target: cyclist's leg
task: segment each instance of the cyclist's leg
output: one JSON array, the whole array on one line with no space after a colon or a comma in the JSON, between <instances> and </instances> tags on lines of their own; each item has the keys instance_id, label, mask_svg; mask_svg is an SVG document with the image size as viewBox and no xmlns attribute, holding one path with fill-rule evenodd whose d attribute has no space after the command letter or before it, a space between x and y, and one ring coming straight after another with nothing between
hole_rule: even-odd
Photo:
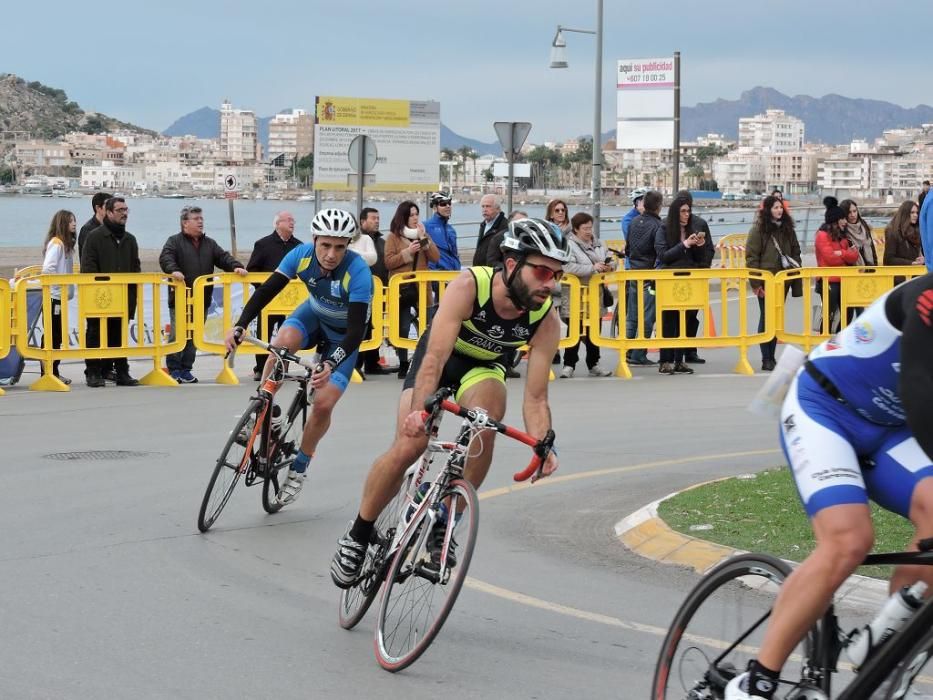
<instances>
[{"instance_id":1,"label":"cyclist's leg","mask_svg":"<svg viewBox=\"0 0 933 700\"><path fill-rule=\"evenodd\" d=\"M916 552L919 540L933 536L933 478L933 465L907 427L891 429L874 454L874 466L864 472L870 498L886 509L910 519L914 527L915 535L905 549ZM921 580L926 580L933 594L933 566L899 566L895 570L890 583L891 592Z\"/></svg>"},{"instance_id":2,"label":"cyclist's leg","mask_svg":"<svg viewBox=\"0 0 933 700\"><path fill-rule=\"evenodd\" d=\"M310 304L306 301L297 307L280 326L275 335L269 342L273 346L286 348L289 352L294 353L308 346L312 333L317 333L318 325L311 309ZM276 359L274 355L269 354L263 370L262 379L265 380L272 372Z\"/></svg>"},{"instance_id":3,"label":"cyclist's leg","mask_svg":"<svg viewBox=\"0 0 933 700\"><path fill-rule=\"evenodd\" d=\"M315 390L313 406L304 430L301 445L302 451L310 455L316 451L317 446L330 427L333 409L347 388L358 357L358 351L354 351L343 360L333 371L329 381L325 386ZM329 352L329 343L339 342L339 338L327 337L321 349L322 355Z\"/></svg>"},{"instance_id":4,"label":"cyclist's leg","mask_svg":"<svg viewBox=\"0 0 933 700\"><path fill-rule=\"evenodd\" d=\"M469 408L480 407L486 410L490 417L498 421L504 417L506 408L506 392L504 371L499 365L474 367L463 375L457 395L458 402ZM480 487L488 472L492 457L496 432L490 430L481 433L473 447L465 468L465 476L476 488Z\"/></svg>"},{"instance_id":5,"label":"cyclist's leg","mask_svg":"<svg viewBox=\"0 0 933 700\"><path fill-rule=\"evenodd\" d=\"M758 657L759 665L778 672L795 646L827 608L836 589L856 568L871 549L874 537L867 495L856 450L854 433L871 433L872 426L829 396L806 373L801 373L792 383L781 412L781 442L793 473L799 495L811 520L816 540L816 548L781 586Z\"/></svg>"}]
</instances>

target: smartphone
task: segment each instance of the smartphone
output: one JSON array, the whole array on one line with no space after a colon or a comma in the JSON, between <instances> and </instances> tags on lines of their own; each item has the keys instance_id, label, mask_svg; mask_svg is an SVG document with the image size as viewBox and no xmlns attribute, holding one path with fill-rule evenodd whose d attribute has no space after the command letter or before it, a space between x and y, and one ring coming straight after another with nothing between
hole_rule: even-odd
<instances>
[{"instance_id":1,"label":"smartphone","mask_svg":"<svg viewBox=\"0 0 933 700\"><path fill-rule=\"evenodd\" d=\"M613 260L614 259L610 256L607 256L604 260L604 264L612 264Z\"/></svg>"}]
</instances>

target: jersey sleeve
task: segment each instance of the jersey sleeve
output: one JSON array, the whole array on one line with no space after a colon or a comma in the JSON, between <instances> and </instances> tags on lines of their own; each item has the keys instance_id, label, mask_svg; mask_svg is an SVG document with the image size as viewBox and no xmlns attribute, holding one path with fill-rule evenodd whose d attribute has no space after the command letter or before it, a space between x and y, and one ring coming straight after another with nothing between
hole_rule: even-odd
<instances>
[{"instance_id":1,"label":"jersey sleeve","mask_svg":"<svg viewBox=\"0 0 933 700\"><path fill-rule=\"evenodd\" d=\"M300 262L302 258L307 256L307 245L301 245L294 248L286 254L276 269L276 271L284 275L290 279L294 279L297 275Z\"/></svg>"},{"instance_id":2,"label":"jersey sleeve","mask_svg":"<svg viewBox=\"0 0 933 700\"><path fill-rule=\"evenodd\" d=\"M355 302L370 304L373 297L373 276L368 266L360 256L355 256L348 269L349 279L348 290L348 300L350 303Z\"/></svg>"}]
</instances>

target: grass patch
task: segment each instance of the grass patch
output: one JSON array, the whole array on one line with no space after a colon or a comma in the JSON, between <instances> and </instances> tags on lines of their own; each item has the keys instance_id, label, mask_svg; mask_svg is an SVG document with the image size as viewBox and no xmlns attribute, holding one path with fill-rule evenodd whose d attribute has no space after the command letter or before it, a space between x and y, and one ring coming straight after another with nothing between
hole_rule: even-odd
<instances>
[{"instance_id":1,"label":"grass patch","mask_svg":"<svg viewBox=\"0 0 933 700\"><path fill-rule=\"evenodd\" d=\"M755 552L765 552L783 558L800 562L811 552L815 545L811 528L788 469L781 467L760 472L752 478L731 478L704 485L681 493L659 505L659 515L672 529L685 534L738 549ZM871 504L876 540L875 551L902 551L913 535L913 529L909 521ZM864 567L856 573L887 579L892 567Z\"/></svg>"}]
</instances>

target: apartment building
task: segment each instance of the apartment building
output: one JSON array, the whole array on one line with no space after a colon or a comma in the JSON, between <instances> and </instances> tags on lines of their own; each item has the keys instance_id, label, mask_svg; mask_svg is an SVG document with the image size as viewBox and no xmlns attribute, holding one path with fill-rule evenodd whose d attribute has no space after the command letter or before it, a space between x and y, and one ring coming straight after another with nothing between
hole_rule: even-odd
<instances>
[{"instance_id":1,"label":"apartment building","mask_svg":"<svg viewBox=\"0 0 933 700\"><path fill-rule=\"evenodd\" d=\"M254 163L260 160L260 146L258 140L258 119L253 111L234 108L229 101L224 101L221 106L220 125L220 156L223 160L233 163Z\"/></svg>"},{"instance_id":2,"label":"apartment building","mask_svg":"<svg viewBox=\"0 0 933 700\"><path fill-rule=\"evenodd\" d=\"M279 161L281 166L289 166L295 161L313 152L314 118L312 114L300 109L294 109L289 113L276 114L269 122L268 159L273 162Z\"/></svg>"},{"instance_id":3,"label":"apartment building","mask_svg":"<svg viewBox=\"0 0 933 700\"><path fill-rule=\"evenodd\" d=\"M803 150L805 131L804 122L798 118L785 114L784 110L770 109L764 113L751 117L739 118L739 149L747 149L758 153L767 152L787 152Z\"/></svg>"}]
</instances>

